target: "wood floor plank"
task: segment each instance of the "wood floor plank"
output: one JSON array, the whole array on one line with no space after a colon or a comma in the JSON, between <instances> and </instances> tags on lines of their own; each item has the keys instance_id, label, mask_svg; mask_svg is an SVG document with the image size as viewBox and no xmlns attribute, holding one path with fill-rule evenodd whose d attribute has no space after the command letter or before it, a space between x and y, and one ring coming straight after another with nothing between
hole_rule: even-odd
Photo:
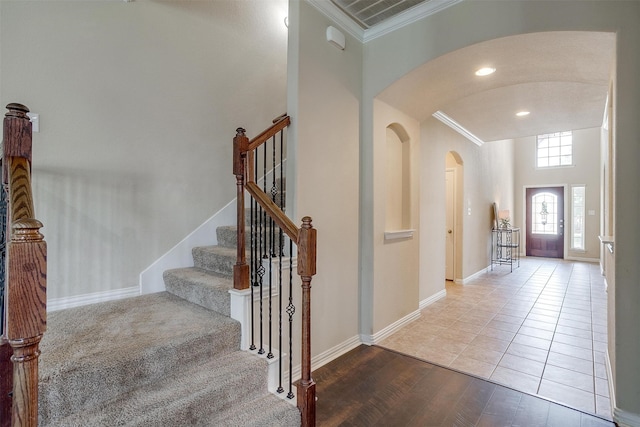
<instances>
[{"instance_id":1,"label":"wood floor plank","mask_svg":"<svg viewBox=\"0 0 640 427\"><path fill-rule=\"evenodd\" d=\"M497 385L474 377L469 386L461 396L454 406L442 425L462 425L469 426L476 425L480 418Z\"/></svg>"},{"instance_id":2,"label":"wood floor plank","mask_svg":"<svg viewBox=\"0 0 640 427\"><path fill-rule=\"evenodd\" d=\"M559 405L551 405L549 408L549 412L547 422L547 427L581 427L581 413L566 407Z\"/></svg>"},{"instance_id":3,"label":"wood floor plank","mask_svg":"<svg viewBox=\"0 0 640 427\"><path fill-rule=\"evenodd\" d=\"M477 426L486 427L515 426L614 427L614 424L575 410L471 376L425 362L416 358L378 347L362 345L312 373L317 385L317 425L323 427L374 427Z\"/></svg>"},{"instance_id":4,"label":"wood floor plank","mask_svg":"<svg viewBox=\"0 0 640 427\"><path fill-rule=\"evenodd\" d=\"M513 427L546 427L549 411L550 402L537 398L533 396L524 394L521 399L516 415L513 422Z\"/></svg>"},{"instance_id":5,"label":"wood floor plank","mask_svg":"<svg viewBox=\"0 0 640 427\"><path fill-rule=\"evenodd\" d=\"M489 415L499 415L502 419L507 420L511 423L517 411L522 397L522 393L502 386L497 386L490 400L482 413Z\"/></svg>"}]
</instances>

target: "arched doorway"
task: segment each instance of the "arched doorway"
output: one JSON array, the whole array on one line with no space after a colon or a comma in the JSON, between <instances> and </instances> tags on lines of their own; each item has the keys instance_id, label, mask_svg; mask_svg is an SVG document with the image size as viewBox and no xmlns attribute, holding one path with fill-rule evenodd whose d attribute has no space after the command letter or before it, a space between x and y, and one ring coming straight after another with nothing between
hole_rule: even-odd
<instances>
[{"instance_id":1,"label":"arched doorway","mask_svg":"<svg viewBox=\"0 0 640 427\"><path fill-rule=\"evenodd\" d=\"M454 151L449 151L445 157L445 208L446 212L445 263L445 279L449 281L454 281L461 278L462 254L463 254L462 235L463 230L462 223L462 216L461 212L463 192L463 162L459 154Z\"/></svg>"}]
</instances>

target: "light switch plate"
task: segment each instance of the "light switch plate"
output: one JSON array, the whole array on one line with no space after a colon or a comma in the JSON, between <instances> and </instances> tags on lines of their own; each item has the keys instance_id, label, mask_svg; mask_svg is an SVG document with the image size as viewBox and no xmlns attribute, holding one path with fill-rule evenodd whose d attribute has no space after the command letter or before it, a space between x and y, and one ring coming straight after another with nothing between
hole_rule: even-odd
<instances>
[{"instance_id":1,"label":"light switch plate","mask_svg":"<svg viewBox=\"0 0 640 427\"><path fill-rule=\"evenodd\" d=\"M39 132L39 114L30 112L26 114L29 117L32 124L32 132Z\"/></svg>"}]
</instances>

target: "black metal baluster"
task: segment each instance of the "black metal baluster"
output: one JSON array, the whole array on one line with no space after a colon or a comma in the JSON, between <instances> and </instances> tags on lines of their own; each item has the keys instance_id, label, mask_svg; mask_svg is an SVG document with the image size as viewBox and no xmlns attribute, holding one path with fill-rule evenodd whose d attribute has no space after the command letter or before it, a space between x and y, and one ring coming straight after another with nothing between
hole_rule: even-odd
<instances>
[{"instance_id":1,"label":"black metal baluster","mask_svg":"<svg viewBox=\"0 0 640 427\"><path fill-rule=\"evenodd\" d=\"M280 132L280 201L279 206L282 211L285 212L285 196L286 198L284 175L284 154L283 150L284 148L283 143L284 145L284 130ZM284 252L284 249L281 245L281 252Z\"/></svg>"},{"instance_id":2,"label":"black metal baluster","mask_svg":"<svg viewBox=\"0 0 640 427\"><path fill-rule=\"evenodd\" d=\"M280 250L279 258L278 263L278 290L279 294L278 309L278 348L280 352L278 373L279 371L279 385L276 392L280 393L284 392L284 388L282 386L283 373L282 362L283 353L282 350L282 313L283 309L282 302L282 286L283 282L282 278L283 256L282 250ZM280 247L282 247L283 237L283 233L282 229L279 229L279 237Z\"/></svg>"},{"instance_id":3,"label":"black metal baluster","mask_svg":"<svg viewBox=\"0 0 640 427\"><path fill-rule=\"evenodd\" d=\"M251 237L250 235L251 272L250 270L251 284L250 321L251 344L249 348L251 351L256 350L255 339L255 334L254 295L255 289L258 285L257 272L257 237L256 233L257 223L257 201L251 197L250 210L250 229ZM254 156L254 171L257 167L257 156Z\"/></svg>"},{"instance_id":4,"label":"black metal baluster","mask_svg":"<svg viewBox=\"0 0 640 427\"><path fill-rule=\"evenodd\" d=\"M293 334L293 316L295 313L295 307L293 304L293 241L290 240L289 245L289 254L290 258L289 267L289 303L286 310L289 317L289 390L287 397L290 399L294 398L293 389L292 371L293 365L293 344L292 340Z\"/></svg>"},{"instance_id":5,"label":"black metal baluster","mask_svg":"<svg viewBox=\"0 0 640 427\"><path fill-rule=\"evenodd\" d=\"M260 348L257 354L265 354L264 343L264 302L263 298L264 292L264 275L266 271L264 265L264 261L267 257L268 242L266 240L266 233L267 215L263 208L260 209L261 214L261 218L259 230L260 238L260 265L258 269L260 278L260 293L259 297L260 301L259 303L260 311ZM262 177L263 185L263 191L266 192L266 176L267 154L266 144L262 146L263 153L263 173Z\"/></svg>"},{"instance_id":6,"label":"black metal baluster","mask_svg":"<svg viewBox=\"0 0 640 427\"><path fill-rule=\"evenodd\" d=\"M273 267L274 247L274 238L275 222L270 215L269 226L269 239L270 243L269 260L269 285L268 308L268 319L269 341L269 351L266 357L270 359L274 357L273 352L272 337L273 339L273 298L272 294L273 286ZM271 193L273 202L275 198L275 194L277 194L277 189L275 189L275 137L272 138L272 162L271 166L272 182Z\"/></svg>"}]
</instances>

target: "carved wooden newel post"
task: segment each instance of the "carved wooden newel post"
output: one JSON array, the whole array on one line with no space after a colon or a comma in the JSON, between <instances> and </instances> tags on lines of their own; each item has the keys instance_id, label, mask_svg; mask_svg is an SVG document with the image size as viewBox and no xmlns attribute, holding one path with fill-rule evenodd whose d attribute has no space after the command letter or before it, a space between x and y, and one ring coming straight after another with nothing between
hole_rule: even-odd
<instances>
[{"instance_id":1,"label":"carved wooden newel post","mask_svg":"<svg viewBox=\"0 0 640 427\"><path fill-rule=\"evenodd\" d=\"M302 278L302 341L301 364L301 379L297 386L297 405L301 412L302 426L315 427L316 392L315 388L316 384L311 377L311 284L312 276L316 274L316 231L311 224L312 220L309 216L302 218L303 223L298 233L298 273Z\"/></svg>"},{"instance_id":2,"label":"carved wooden newel post","mask_svg":"<svg viewBox=\"0 0 640 427\"><path fill-rule=\"evenodd\" d=\"M38 371L39 343L46 328L46 244L39 230L43 225L34 218L34 212L31 185L31 125L27 116L28 108L19 104L8 104L9 112L5 115L4 126L3 180L9 185L9 197L8 222L11 225L11 240L7 243L6 307L6 336L13 350L13 382L12 427L38 427Z\"/></svg>"},{"instance_id":3,"label":"carved wooden newel post","mask_svg":"<svg viewBox=\"0 0 640 427\"><path fill-rule=\"evenodd\" d=\"M245 215L244 188L246 180L246 153L249 141L243 128L237 128L237 133L233 140L233 172L236 177L237 191L237 260L234 266L234 289L245 289L249 288L249 266L246 262Z\"/></svg>"}]
</instances>

